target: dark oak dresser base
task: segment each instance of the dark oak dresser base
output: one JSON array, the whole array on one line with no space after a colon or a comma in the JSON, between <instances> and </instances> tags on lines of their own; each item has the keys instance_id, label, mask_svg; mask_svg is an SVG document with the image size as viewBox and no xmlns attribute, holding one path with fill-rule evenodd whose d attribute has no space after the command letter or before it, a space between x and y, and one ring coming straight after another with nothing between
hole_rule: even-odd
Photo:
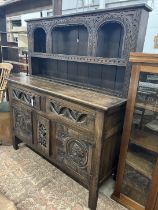
<instances>
[{"instance_id":1,"label":"dark oak dresser base","mask_svg":"<svg viewBox=\"0 0 158 210\"><path fill-rule=\"evenodd\" d=\"M9 90L13 129L13 145L15 149L18 149L18 145L21 141L26 143L31 148L57 166L88 189L89 191L89 208L95 210L96 208L99 184L112 174L117 165L121 134L124 115L125 104L125 100L120 98L107 95L96 92L54 82L49 82L45 80L29 76L28 77L23 74L22 75L12 76L9 80Z\"/></svg>"}]
</instances>

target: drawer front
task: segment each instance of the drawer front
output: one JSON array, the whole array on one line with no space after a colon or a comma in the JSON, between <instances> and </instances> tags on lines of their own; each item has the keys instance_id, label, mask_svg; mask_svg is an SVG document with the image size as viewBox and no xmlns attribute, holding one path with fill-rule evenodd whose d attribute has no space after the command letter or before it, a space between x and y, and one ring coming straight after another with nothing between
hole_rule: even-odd
<instances>
[{"instance_id":1,"label":"drawer front","mask_svg":"<svg viewBox=\"0 0 158 210\"><path fill-rule=\"evenodd\" d=\"M91 169L92 151L93 147L89 142L94 140L88 140L88 138L92 138L94 137L85 136L85 134L79 133L76 131L69 128L64 125L56 123L56 155L57 163L58 163L69 169L72 173L75 173L73 175L78 177L78 176L82 177L86 180L87 184L90 176Z\"/></svg>"},{"instance_id":2,"label":"drawer front","mask_svg":"<svg viewBox=\"0 0 158 210\"><path fill-rule=\"evenodd\" d=\"M31 90L30 91L23 89L15 87L12 87L11 89L11 93L14 100L15 99L19 101L36 109L39 110L41 109L41 96L40 96L35 92Z\"/></svg>"},{"instance_id":3,"label":"drawer front","mask_svg":"<svg viewBox=\"0 0 158 210\"><path fill-rule=\"evenodd\" d=\"M56 98L51 97L47 97L46 102L46 111L47 113L52 115L55 118L61 120L61 119L67 121L68 123L72 123L78 126L80 126L84 128L93 132L94 131L95 117L95 111L87 108L83 106L64 100Z\"/></svg>"},{"instance_id":4,"label":"drawer front","mask_svg":"<svg viewBox=\"0 0 158 210\"><path fill-rule=\"evenodd\" d=\"M17 137L21 139L29 145L33 143L32 132L33 134L33 127L32 120L33 114L31 110L27 107L23 106L14 105L12 106L13 116L13 127L14 133Z\"/></svg>"}]
</instances>

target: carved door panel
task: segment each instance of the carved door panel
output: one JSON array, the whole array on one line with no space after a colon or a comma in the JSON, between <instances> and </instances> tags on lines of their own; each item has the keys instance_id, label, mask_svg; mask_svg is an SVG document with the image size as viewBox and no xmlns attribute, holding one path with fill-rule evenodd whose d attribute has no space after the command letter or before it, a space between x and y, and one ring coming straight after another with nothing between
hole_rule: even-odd
<instances>
[{"instance_id":1,"label":"carved door panel","mask_svg":"<svg viewBox=\"0 0 158 210\"><path fill-rule=\"evenodd\" d=\"M32 144L32 112L29 108L21 105L22 106L13 105L13 125L14 133L17 137L21 139L28 144Z\"/></svg>"},{"instance_id":2,"label":"carved door panel","mask_svg":"<svg viewBox=\"0 0 158 210\"><path fill-rule=\"evenodd\" d=\"M50 154L50 121L46 118L42 116L38 115L37 116L37 130L36 137L37 143L36 141L37 147L37 149L41 152L49 156Z\"/></svg>"},{"instance_id":3,"label":"carved door panel","mask_svg":"<svg viewBox=\"0 0 158 210\"><path fill-rule=\"evenodd\" d=\"M90 177L91 168L92 150L92 146L91 142L93 142L92 137L89 136L80 132L73 130L72 129L60 124L56 124L56 154L57 162L61 165L63 165L71 170L74 174L78 174L82 177L88 181L89 175Z\"/></svg>"}]
</instances>

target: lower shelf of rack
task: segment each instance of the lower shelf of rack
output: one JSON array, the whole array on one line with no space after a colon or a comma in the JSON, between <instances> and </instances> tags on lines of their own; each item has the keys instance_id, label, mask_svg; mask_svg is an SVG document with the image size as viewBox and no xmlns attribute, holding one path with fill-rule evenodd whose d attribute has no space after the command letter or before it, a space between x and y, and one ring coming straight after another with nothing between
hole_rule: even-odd
<instances>
[{"instance_id":1,"label":"lower shelf of rack","mask_svg":"<svg viewBox=\"0 0 158 210\"><path fill-rule=\"evenodd\" d=\"M122 194L121 194L118 196L115 195L115 191L112 196L111 196L113 200L114 200L124 206L130 210L145 210L145 207L144 207L128 197Z\"/></svg>"},{"instance_id":2,"label":"lower shelf of rack","mask_svg":"<svg viewBox=\"0 0 158 210\"><path fill-rule=\"evenodd\" d=\"M136 129L134 134L131 138L131 143L139 146L146 149L151 151L152 152L158 153L158 136L154 134L153 134L150 132L143 131L141 130L137 130L136 132Z\"/></svg>"},{"instance_id":3,"label":"lower shelf of rack","mask_svg":"<svg viewBox=\"0 0 158 210\"><path fill-rule=\"evenodd\" d=\"M149 178L150 179L152 179L152 175L154 164L151 164L153 163L149 161L142 157L136 153L132 152L128 152L126 160L126 163L140 173L145 176Z\"/></svg>"}]
</instances>

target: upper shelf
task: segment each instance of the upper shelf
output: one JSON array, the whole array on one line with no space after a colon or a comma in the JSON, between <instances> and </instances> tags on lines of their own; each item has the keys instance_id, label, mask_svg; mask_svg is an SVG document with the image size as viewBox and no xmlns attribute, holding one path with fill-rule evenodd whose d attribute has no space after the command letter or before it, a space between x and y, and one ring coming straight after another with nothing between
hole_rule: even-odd
<instances>
[{"instance_id":1,"label":"upper shelf","mask_svg":"<svg viewBox=\"0 0 158 210\"><path fill-rule=\"evenodd\" d=\"M128 152L127 154L126 163L136 170L137 171L138 171L142 174L150 179L152 179L153 166L152 162L151 162L147 159L143 157L143 154L141 157L141 154L134 152Z\"/></svg>"},{"instance_id":2,"label":"upper shelf","mask_svg":"<svg viewBox=\"0 0 158 210\"><path fill-rule=\"evenodd\" d=\"M156 134L152 134L148 132L142 131L141 132L136 130L135 132L135 136L132 136L131 139L131 143L141 147L157 154L158 154L158 138Z\"/></svg>"},{"instance_id":3,"label":"upper shelf","mask_svg":"<svg viewBox=\"0 0 158 210\"><path fill-rule=\"evenodd\" d=\"M100 57L86 56L67 55L61 54L56 54L44 53L40 53L34 52L29 54L31 56L29 57L45 58L49 58L57 60L70 61L78 62L83 63L87 62L85 63L100 64L105 64L110 65L121 66L125 67L127 64L127 60L122 58L104 58Z\"/></svg>"}]
</instances>

